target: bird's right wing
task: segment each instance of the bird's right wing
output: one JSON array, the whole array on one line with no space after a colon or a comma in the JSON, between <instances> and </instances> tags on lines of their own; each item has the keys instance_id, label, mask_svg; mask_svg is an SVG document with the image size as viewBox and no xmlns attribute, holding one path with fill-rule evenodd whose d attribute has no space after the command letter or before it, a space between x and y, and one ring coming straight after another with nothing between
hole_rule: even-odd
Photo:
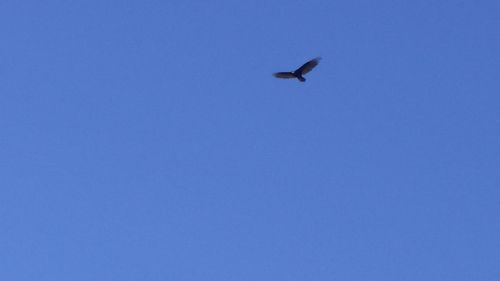
<instances>
[{"instance_id":1,"label":"bird's right wing","mask_svg":"<svg viewBox=\"0 0 500 281\"><path fill-rule=\"evenodd\" d=\"M287 79L292 78L296 78L292 72L278 72L273 74L274 77Z\"/></svg>"},{"instance_id":2,"label":"bird's right wing","mask_svg":"<svg viewBox=\"0 0 500 281\"><path fill-rule=\"evenodd\" d=\"M311 71L312 69L318 65L321 58L319 57L316 58L311 60L306 63L296 70L298 72L302 74L302 75L307 73Z\"/></svg>"}]
</instances>

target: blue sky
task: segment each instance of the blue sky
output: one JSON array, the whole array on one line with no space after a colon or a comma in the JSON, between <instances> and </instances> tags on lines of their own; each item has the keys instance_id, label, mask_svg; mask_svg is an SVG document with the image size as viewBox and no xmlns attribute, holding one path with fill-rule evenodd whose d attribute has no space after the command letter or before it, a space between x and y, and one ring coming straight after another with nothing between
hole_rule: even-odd
<instances>
[{"instance_id":1,"label":"blue sky","mask_svg":"<svg viewBox=\"0 0 500 281\"><path fill-rule=\"evenodd\" d=\"M364 280L497 280L500 275L500 32L499 1L223 1L4 1L0 2L0 242L0 280L12 281L103 280L241 281ZM319 66L306 76L308 82L275 79L272 72L291 70L317 55L324 57Z\"/></svg>"}]
</instances>

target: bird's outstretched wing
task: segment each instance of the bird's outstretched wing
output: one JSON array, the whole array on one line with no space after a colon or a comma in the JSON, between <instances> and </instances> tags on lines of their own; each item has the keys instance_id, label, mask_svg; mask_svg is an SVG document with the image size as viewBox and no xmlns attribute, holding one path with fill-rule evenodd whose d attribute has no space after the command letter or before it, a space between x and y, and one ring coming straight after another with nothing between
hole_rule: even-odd
<instances>
[{"instance_id":1,"label":"bird's outstretched wing","mask_svg":"<svg viewBox=\"0 0 500 281\"><path fill-rule=\"evenodd\" d=\"M292 78L296 78L296 76L291 72L277 72L272 75L278 78L282 78L287 79Z\"/></svg>"},{"instance_id":2,"label":"bird's outstretched wing","mask_svg":"<svg viewBox=\"0 0 500 281\"><path fill-rule=\"evenodd\" d=\"M303 75L309 72L315 67L319 64L320 57L318 57L316 58L311 60L302 65L301 67L295 71Z\"/></svg>"}]
</instances>

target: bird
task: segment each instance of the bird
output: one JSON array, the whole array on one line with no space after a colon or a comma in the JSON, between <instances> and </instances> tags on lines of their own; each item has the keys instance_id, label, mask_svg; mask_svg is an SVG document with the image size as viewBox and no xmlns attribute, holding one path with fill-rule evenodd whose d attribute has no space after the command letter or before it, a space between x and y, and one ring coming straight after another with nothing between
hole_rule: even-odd
<instances>
[{"instance_id":1,"label":"bird","mask_svg":"<svg viewBox=\"0 0 500 281\"><path fill-rule=\"evenodd\" d=\"M319 64L321 57L317 57L307 62L297 69L291 72L277 72L273 74L274 77L279 78L288 79L293 78L297 78L300 82L305 82L307 80L302 76L309 72L315 67Z\"/></svg>"}]
</instances>

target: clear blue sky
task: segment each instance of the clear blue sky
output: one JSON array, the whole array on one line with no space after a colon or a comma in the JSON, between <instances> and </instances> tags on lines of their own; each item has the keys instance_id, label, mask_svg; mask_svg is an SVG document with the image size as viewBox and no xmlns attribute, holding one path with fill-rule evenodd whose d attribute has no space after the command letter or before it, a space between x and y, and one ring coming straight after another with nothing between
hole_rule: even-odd
<instances>
[{"instance_id":1,"label":"clear blue sky","mask_svg":"<svg viewBox=\"0 0 500 281\"><path fill-rule=\"evenodd\" d=\"M298 1L294 0L238 1L133 1L31 1L3 0L0 9L0 281L168 280L173 281L303 281L500 280L500 1L486 1ZM324 57L319 66L306 76L308 82L275 79L272 72L291 70L317 55Z\"/></svg>"}]
</instances>

